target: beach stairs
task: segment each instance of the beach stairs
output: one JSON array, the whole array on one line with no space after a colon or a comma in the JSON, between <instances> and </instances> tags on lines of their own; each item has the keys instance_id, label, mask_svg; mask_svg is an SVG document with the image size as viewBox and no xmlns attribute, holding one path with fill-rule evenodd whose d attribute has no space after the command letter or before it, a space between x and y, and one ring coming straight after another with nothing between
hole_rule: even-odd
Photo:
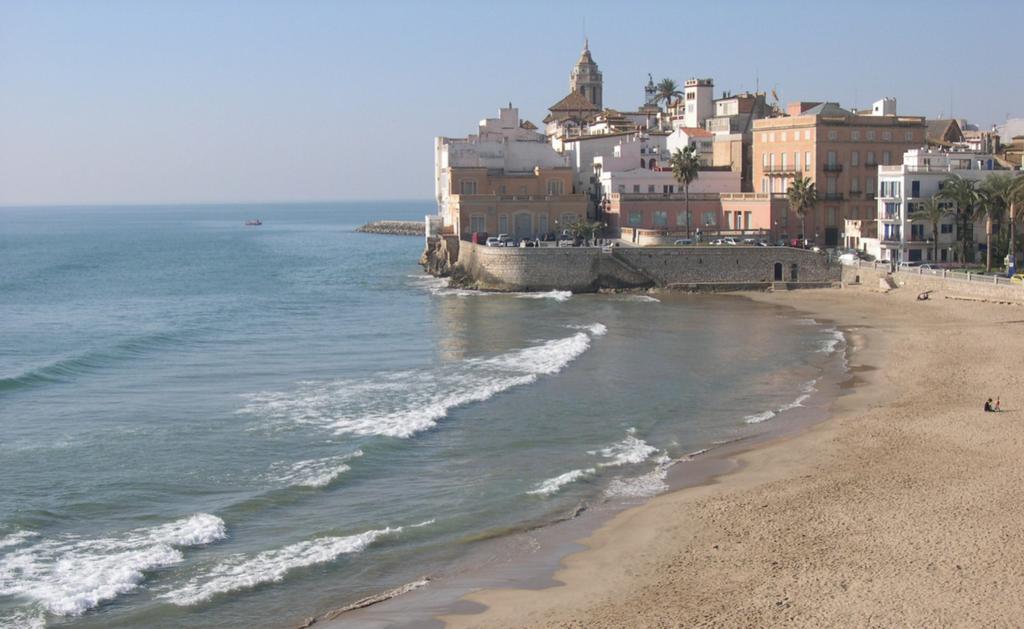
<instances>
[{"instance_id":1,"label":"beach stairs","mask_svg":"<svg viewBox=\"0 0 1024 629\"><path fill-rule=\"evenodd\" d=\"M658 282L650 275L619 256L613 247L608 254L601 256L601 261L610 261L612 265L602 264L600 271L602 285L623 288L648 288L658 286Z\"/></svg>"},{"instance_id":2,"label":"beach stairs","mask_svg":"<svg viewBox=\"0 0 1024 629\"><path fill-rule=\"evenodd\" d=\"M887 275L887 276L879 278L879 289L883 292L887 292L894 289L898 288L895 279L891 275Z\"/></svg>"}]
</instances>

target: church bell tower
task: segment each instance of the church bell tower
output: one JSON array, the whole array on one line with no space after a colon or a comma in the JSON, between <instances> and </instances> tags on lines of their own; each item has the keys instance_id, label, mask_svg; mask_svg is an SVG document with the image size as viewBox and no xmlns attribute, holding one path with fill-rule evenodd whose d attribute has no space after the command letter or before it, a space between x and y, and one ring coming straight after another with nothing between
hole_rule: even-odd
<instances>
[{"instance_id":1,"label":"church bell tower","mask_svg":"<svg viewBox=\"0 0 1024 629\"><path fill-rule=\"evenodd\" d=\"M570 90L581 94L598 109L603 109L602 101L603 83L602 75L592 57L589 50L589 42L585 39L584 47L578 60L571 73L570 80Z\"/></svg>"}]
</instances>

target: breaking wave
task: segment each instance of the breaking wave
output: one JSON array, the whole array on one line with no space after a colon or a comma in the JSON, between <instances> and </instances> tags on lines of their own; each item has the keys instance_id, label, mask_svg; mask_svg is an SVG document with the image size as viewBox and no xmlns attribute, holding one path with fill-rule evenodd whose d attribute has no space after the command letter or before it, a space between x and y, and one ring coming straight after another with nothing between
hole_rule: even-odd
<instances>
[{"instance_id":1,"label":"breaking wave","mask_svg":"<svg viewBox=\"0 0 1024 629\"><path fill-rule=\"evenodd\" d=\"M664 492L669 488L666 482L668 471L674 461L664 453L656 459L657 466L652 470L642 475L634 477L619 477L612 480L604 492L607 497L631 498L648 497Z\"/></svg>"},{"instance_id":2,"label":"breaking wave","mask_svg":"<svg viewBox=\"0 0 1024 629\"><path fill-rule=\"evenodd\" d=\"M764 422L774 417L778 414L803 406L806 401L811 398L812 394L817 391L816 384L818 380L812 380L805 383L801 386L800 393L794 400L779 407L778 409L765 411L761 413L750 415L744 418L745 423L751 424Z\"/></svg>"},{"instance_id":3,"label":"breaking wave","mask_svg":"<svg viewBox=\"0 0 1024 629\"><path fill-rule=\"evenodd\" d=\"M572 296L572 291L554 290L551 291L530 293L518 293L517 296L521 298L538 299L551 299L560 302L568 301Z\"/></svg>"},{"instance_id":4,"label":"breaking wave","mask_svg":"<svg viewBox=\"0 0 1024 629\"><path fill-rule=\"evenodd\" d=\"M237 412L255 416L271 423L284 425L305 424L321 427L339 434L376 435L407 438L435 426L451 409L486 400L512 388L532 383L542 376L556 374L589 349L593 337L603 335L607 329L601 324L593 324L573 335L487 358L473 358L439 368L386 373L368 378L302 382L294 391L257 393L246 396L248 402Z\"/></svg>"},{"instance_id":5,"label":"breaking wave","mask_svg":"<svg viewBox=\"0 0 1024 629\"><path fill-rule=\"evenodd\" d=\"M30 545L17 547L0 556L0 596L18 596L30 599L51 613L64 616L75 616L137 588L144 579L146 572L180 563L183 559L182 548L206 545L226 537L225 522L216 516L201 513L160 526L137 529L116 537L89 539L73 537L40 541Z\"/></svg>"},{"instance_id":6,"label":"breaking wave","mask_svg":"<svg viewBox=\"0 0 1024 629\"><path fill-rule=\"evenodd\" d=\"M527 494L538 495L551 495L559 491L564 486L596 473L596 468L589 468L585 469L577 469L566 473L543 481L537 484L534 489L527 492Z\"/></svg>"},{"instance_id":7,"label":"breaking wave","mask_svg":"<svg viewBox=\"0 0 1024 629\"><path fill-rule=\"evenodd\" d=\"M332 536L304 541L277 549L265 551L252 555L239 554L231 556L204 570L181 586L159 596L178 606L191 606L208 600L217 595L255 587L267 583L279 582L293 569L330 562L342 555L360 553L381 537L403 532L403 527L387 527L344 537ZM431 525L432 519L409 528Z\"/></svg>"},{"instance_id":8,"label":"breaking wave","mask_svg":"<svg viewBox=\"0 0 1024 629\"><path fill-rule=\"evenodd\" d=\"M598 464L598 467L618 467L630 464L637 464L645 461L658 450L641 439L635 436L636 428L629 428L625 439L605 448L588 452L588 454L602 457L609 460Z\"/></svg>"},{"instance_id":9,"label":"breaking wave","mask_svg":"<svg viewBox=\"0 0 1024 629\"><path fill-rule=\"evenodd\" d=\"M286 486L320 488L327 486L339 476L352 468L346 463L352 459L363 455L362 450L357 450L351 454L299 461L291 464L283 463L277 463L272 466L269 475L272 482Z\"/></svg>"},{"instance_id":10,"label":"breaking wave","mask_svg":"<svg viewBox=\"0 0 1024 629\"><path fill-rule=\"evenodd\" d=\"M825 353L829 354L835 352L839 344L844 341L844 336L842 332L836 328L832 328L826 331L831 335L830 338L823 340L819 343L819 348L817 351L820 353Z\"/></svg>"}]
</instances>

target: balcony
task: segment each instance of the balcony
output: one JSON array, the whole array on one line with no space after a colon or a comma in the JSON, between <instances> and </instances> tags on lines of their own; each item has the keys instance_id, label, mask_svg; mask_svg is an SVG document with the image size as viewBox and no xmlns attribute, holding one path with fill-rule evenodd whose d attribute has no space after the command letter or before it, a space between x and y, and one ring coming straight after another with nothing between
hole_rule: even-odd
<instances>
[{"instance_id":1,"label":"balcony","mask_svg":"<svg viewBox=\"0 0 1024 629\"><path fill-rule=\"evenodd\" d=\"M794 165L768 165L763 167L763 173L770 175L775 175L779 176L794 175L801 171Z\"/></svg>"},{"instance_id":2,"label":"balcony","mask_svg":"<svg viewBox=\"0 0 1024 629\"><path fill-rule=\"evenodd\" d=\"M823 196L826 201L842 201L845 196L841 193L825 193Z\"/></svg>"},{"instance_id":3,"label":"balcony","mask_svg":"<svg viewBox=\"0 0 1024 629\"><path fill-rule=\"evenodd\" d=\"M874 168L878 166L878 165L877 161L871 160L867 161L865 161L864 166L870 168Z\"/></svg>"},{"instance_id":4,"label":"balcony","mask_svg":"<svg viewBox=\"0 0 1024 629\"><path fill-rule=\"evenodd\" d=\"M829 172L842 172L843 168L842 164L834 163L826 163L823 167L824 171Z\"/></svg>"},{"instance_id":5,"label":"balcony","mask_svg":"<svg viewBox=\"0 0 1024 629\"><path fill-rule=\"evenodd\" d=\"M850 197L861 197L864 193L860 190L850 190L848 194L849 194Z\"/></svg>"},{"instance_id":6,"label":"balcony","mask_svg":"<svg viewBox=\"0 0 1024 629\"><path fill-rule=\"evenodd\" d=\"M873 200L877 197L875 192L866 192L865 194L865 198L869 200Z\"/></svg>"}]
</instances>

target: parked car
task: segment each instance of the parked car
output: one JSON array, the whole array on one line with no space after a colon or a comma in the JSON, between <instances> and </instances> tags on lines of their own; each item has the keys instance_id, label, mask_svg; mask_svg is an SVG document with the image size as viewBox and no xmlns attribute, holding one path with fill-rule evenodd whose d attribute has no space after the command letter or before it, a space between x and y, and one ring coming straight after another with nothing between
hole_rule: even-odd
<instances>
[{"instance_id":1,"label":"parked car","mask_svg":"<svg viewBox=\"0 0 1024 629\"><path fill-rule=\"evenodd\" d=\"M758 243L757 239L751 238L745 238L741 241L743 245L756 246Z\"/></svg>"},{"instance_id":2,"label":"parked car","mask_svg":"<svg viewBox=\"0 0 1024 629\"><path fill-rule=\"evenodd\" d=\"M738 243L735 238L731 237L726 237L722 239L721 239L723 244L730 245L737 245Z\"/></svg>"},{"instance_id":3,"label":"parked car","mask_svg":"<svg viewBox=\"0 0 1024 629\"><path fill-rule=\"evenodd\" d=\"M515 242L513 238L506 233L503 234L499 234L497 237L500 243L499 247L500 246L515 246Z\"/></svg>"},{"instance_id":4,"label":"parked car","mask_svg":"<svg viewBox=\"0 0 1024 629\"><path fill-rule=\"evenodd\" d=\"M757 246L762 247L769 247L770 245L766 240L762 239L757 242Z\"/></svg>"},{"instance_id":5,"label":"parked car","mask_svg":"<svg viewBox=\"0 0 1024 629\"><path fill-rule=\"evenodd\" d=\"M686 238L688 239L678 239L674 241L674 245L690 245L694 244L694 240Z\"/></svg>"},{"instance_id":6,"label":"parked car","mask_svg":"<svg viewBox=\"0 0 1024 629\"><path fill-rule=\"evenodd\" d=\"M839 261L844 264L851 264L858 260L858 256L854 253L850 252L846 252L838 256Z\"/></svg>"},{"instance_id":7,"label":"parked car","mask_svg":"<svg viewBox=\"0 0 1024 629\"><path fill-rule=\"evenodd\" d=\"M497 247L502 246L501 240L497 237L490 237L486 239L485 245L491 247Z\"/></svg>"}]
</instances>

